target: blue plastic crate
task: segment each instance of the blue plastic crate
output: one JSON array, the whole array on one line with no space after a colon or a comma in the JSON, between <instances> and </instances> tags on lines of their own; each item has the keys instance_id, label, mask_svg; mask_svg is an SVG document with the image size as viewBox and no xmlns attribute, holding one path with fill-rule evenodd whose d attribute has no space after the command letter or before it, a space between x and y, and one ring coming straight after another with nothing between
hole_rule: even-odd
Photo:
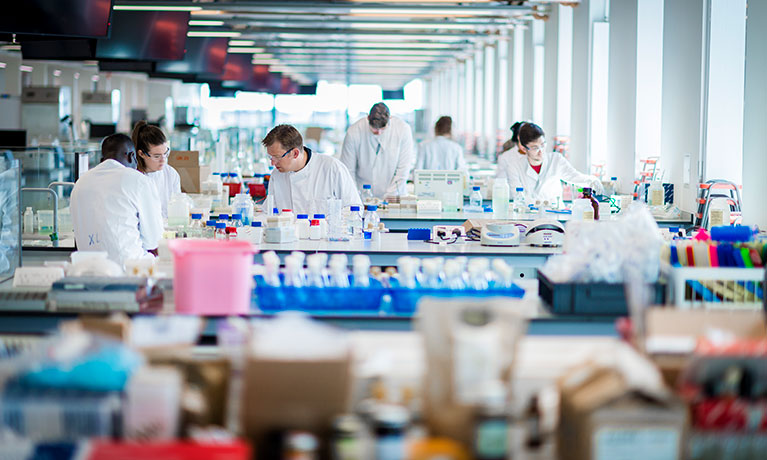
<instances>
[{"instance_id":1,"label":"blue plastic crate","mask_svg":"<svg viewBox=\"0 0 767 460\"><path fill-rule=\"evenodd\" d=\"M302 311L312 314L332 314L336 313L367 314L375 314L379 312L384 289L380 282L372 278L370 280L370 286L365 288L356 287L342 288L326 287L322 288L312 287L304 287L298 288L287 286L276 287L267 285L261 276L256 276L256 302L259 309L265 313L275 313L288 310L295 311Z\"/></svg>"},{"instance_id":2,"label":"blue plastic crate","mask_svg":"<svg viewBox=\"0 0 767 460\"><path fill-rule=\"evenodd\" d=\"M392 287L387 290L391 297L391 303L390 310L393 314L400 315L413 315L416 311L418 302L425 297L452 298L478 298L499 297L522 298L525 290L513 284L511 288L496 288L491 286L489 289L483 290L467 289L457 290L426 288L416 288L412 289L400 287L395 279L391 279Z\"/></svg>"}]
</instances>

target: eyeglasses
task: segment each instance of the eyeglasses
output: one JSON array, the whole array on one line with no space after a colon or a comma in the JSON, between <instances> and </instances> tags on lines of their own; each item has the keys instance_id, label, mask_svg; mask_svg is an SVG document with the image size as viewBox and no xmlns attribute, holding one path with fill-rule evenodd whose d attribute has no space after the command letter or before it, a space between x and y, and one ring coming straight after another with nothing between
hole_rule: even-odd
<instances>
[{"instance_id":1,"label":"eyeglasses","mask_svg":"<svg viewBox=\"0 0 767 460\"><path fill-rule=\"evenodd\" d=\"M283 158L294 149L290 149L280 156L275 156L269 155L270 157L270 161L275 162L275 163L280 161Z\"/></svg>"},{"instance_id":2,"label":"eyeglasses","mask_svg":"<svg viewBox=\"0 0 767 460\"><path fill-rule=\"evenodd\" d=\"M147 156L151 158L152 160L159 161L163 159L167 159L169 157L170 151L170 147L168 147L166 151L162 154L144 154Z\"/></svg>"},{"instance_id":3,"label":"eyeglasses","mask_svg":"<svg viewBox=\"0 0 767 460\"><path fill-rule=\"evenodd\" d=\"M546 144L545 142L539 146L525 146L526 150L532 153L541 152L545 151Z\"/></svg>"}]
</instances>

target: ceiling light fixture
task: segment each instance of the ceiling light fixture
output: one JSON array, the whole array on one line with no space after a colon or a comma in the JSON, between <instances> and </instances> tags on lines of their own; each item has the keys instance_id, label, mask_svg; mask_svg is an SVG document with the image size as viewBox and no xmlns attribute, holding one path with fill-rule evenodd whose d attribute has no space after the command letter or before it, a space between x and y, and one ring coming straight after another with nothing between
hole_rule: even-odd
<instances>
[{"instance_id":1,"label":"ceiling light fixture","mask_svg":"<svg viewBox=\"0 0 767 460\"><path fill-rule=\"evenodd\" d=\"M228 54L229 53L239 53L244 54L261 53L265 51L265 49L264 48L254 47L231 47L227 49Z\"/></svg>"},{"instance_id":2,"label":"ceiling light fixture","mask_svg":"<svg viewBox=\"0 0 767 460\"><path fill-rule=\"evenodd\" d=\"M33 71L33 67L25 65L21 65L20 64L19 69L21 72L31 72Z\"/></svg>"},{"instance_id":3,"label":"ceiling light fixture","mask_svg":"<svg viewBox=\"0 0 767 460\"><path fill-rule=\"evenodd\" d=\"M179 6L157 5L115 5L112 10L137 11L198 11L202 10L202 7L194 6Z\"/></svg>"},{"instance_id":4,"label":"ceiling light fixture","mask_svg":"<svg viewBox=\"0 0 767 460\"><path fill-rule=\"evenodd\" d=\"M211 38L220 37L228 37L232 38L241 36L241 32L235 31L189 31L187 34L188 37L213 37Z\"/></svg>"},{"instance_id":5,"label":"ceiling light fixture","mask_svg":"<svg viewBox=\"0 0 767 460\"><path fill-rule=\"evenodd\" d=\"M251 40L230 40L228 44L230 46L253 46L255 45L255 41Z\"/></svg>"},{"instance_id":6,"label":"ceiling light fixture","mask_svg":"<svg viewBox=\"0 0 767 460\"><path fill-rule=\"evenodd\" d=\"M225 24L225 22L220 20L190 20L189 22L189 26L221 26Z\"/></svg>"}]
</instances>

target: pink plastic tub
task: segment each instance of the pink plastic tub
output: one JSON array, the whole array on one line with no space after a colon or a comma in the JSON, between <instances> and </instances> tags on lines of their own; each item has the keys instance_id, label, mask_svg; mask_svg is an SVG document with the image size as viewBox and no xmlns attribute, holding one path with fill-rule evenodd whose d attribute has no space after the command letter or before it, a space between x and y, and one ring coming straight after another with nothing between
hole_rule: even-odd
<instances>
[{"instance_id":1,"label":"pink plastic tub","mask_svg":"<svg viewBox=\"0 0 767 460\"><path fill-rule=\"evenodd\" d=\"M169 248L174 256L174 295L176 312L180 313L214 315L245 314L249 311L253 281L250 272L256 250L250 243L243 241L222 241L198 239L179 239L169 241Z\"/></svg>"}]
</instances>

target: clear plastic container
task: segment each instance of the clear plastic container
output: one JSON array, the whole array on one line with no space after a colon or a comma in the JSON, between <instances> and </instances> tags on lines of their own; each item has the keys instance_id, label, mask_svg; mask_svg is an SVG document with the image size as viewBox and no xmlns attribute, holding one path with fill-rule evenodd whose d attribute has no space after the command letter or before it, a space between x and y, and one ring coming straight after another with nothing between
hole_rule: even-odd
<instances>
[{"instance_id":1,"label":"clear plastic container","mask_svg":"<svg viewBox=\"0 0 767 460\"><path fill-rule=\"evenodd\" d=\"M231 226L236 228L240 228L243 227L242 216L241 214L236 213L231 215Z\"/></svg>"},{"instance_id":2,"label":"clear plastic container","mask_svg":"<svg viewBox=\"0 0 767 460\"><path fill-rule=\"evenodd\" d=\"M217 240L227 240L228 238L226 232L226 223L220 221L216 223L215 238Z\"/></svg>"},{"instance_id":3,"label":"clear plastic container","mask_svg":"<svg viewBox=\"0 0 767 460\"><path fill-rule=\"evenodd\" d=\"M504 178L500 180L496 180L493 186L492 206L496 218L500 219L504 219L508 218L509 204L510 193L508 183Z\"/></svg>"},{"instance_id":4,"label":"clear plastic container","mask_svg":"<svg viewBox=\"0 0 767 460\"><path fill-rule=\"evenodd\" d=\"M23 215L23 234L33 234L35 230L35 219L34 212L31 207L27 207Z\"/></svg>"},{"instance_id":5,"label":"clear plastic container","mask_svg":"<svg viewBox=\"0 0 767 460\"><path fill-rule=\"evenodd\" d=\"M472 208L482 208L482 196L480 192L480 186L473 186L472 191L469 197L469 203Z\"/></svg>"},{"instance_id":6,"label":"clear plastic container","mask_svg":"<svg viewBox=\"0 0 767 460\"><path fill-rule=\"evenodd\" d=\"M524 188L522 187L516 187L515 193L513 201L513 214L518 215L526 213L528 210Z\"/></svg>"},{"instance_id":7,"label":"clear plastic container","mask_svg":"<svg viewBox=\"0 0 767 460\"><path fill-rule=\"evenodd\" d=\"M661 181L653 181L648 191L648 201L650 206L663 206L665 201L665 193L664 188Z\"/></svg>"},{"instance_id":8,"label":"clear plastic container","mask_svg":"<svg viewBox=\"0 0 767 460\"><path fill-rule=\"evenodd\" d=\"M54 225L53 210L39 210L37 213L38 229L38 233L42 235L49 235L53 233L54 229Z\"/></svg>"},{"instance_id":9,"label":"clear plastic container","mask_svg":"<svg viewBox=\"0 0 767 460\"><path fill-rule=\"evenodd\" d=\"M185 227L189 226L190 206L190 202L184 194L175 193L168 202L167 210L168 216L168 226L172 228Z\"/></svg>"},{"instance_id":10,"label":"clear plastic container","mask_svg":"<svg viewBox=\"0 0 767 460\"><path fill-rule=\"evenodd\" d=\"M359 206L350 206L350 213L347 219L348 231L350 235L353 239L362 239L362 219Z\"/></svg>"},{"instance_id":11,"label":"clear plastic container","mask_svg":"<svg viewBox=\"0 0 767 460\"><path fill-rule=\"evenodd\" d=\"M572 211L572 220L594 220L594 211L590 200L581 198L573 200Z\"/></svg>"},{"instance_id":12,"label":"clear plastic container","mask_svg":"<svg viewBox=\"0 0 767 460\"><path fill-rule=\"evenodd\" d=\"M372 186L369 184L364 184L362 188L361 199L362 197L363 204L367 205L374 202L374 197L372 191Z\"/></svg>"},{"instance_id":13,"label":"clear plastic container","mask_svg":"<svg viewBox=\"0 0 767 460\"><path fill-rule=\"evenodd\" d=\"M255 206L250 196L246 193L237 194L232 203L232 208L234 213L241 214L242 218L242 222L244 226L250 225L255 215Z\"/></svg>"},{"instance_id":14,"label":"clear plastic container","mask_svg":"<svg viewBox=\"0 0 767 460\"><path fill-rule=\"evenodd\" d=\"M208 220L205 224L203 231L202 237L210 239L215 238L216 222L215 220Z\"/></svg>"},{"instance_id":15,"label":"clear plastic container","mask_svg":"<svg viewBox=\"0 0 767 460\"><path fill-rule=\"evenodd\" d=\"M363 217L363 229L366 231L377 230L379 227L380 219L377 213L377 205L367 205L365 213Z\"/></svg>"},{"instance_id":16,"label":"clear plastic container","mask_svg":"<svg viewBox=\"0 0 767 460\"><path fill-rule=\"evenodd\" d=\"M202 238L203 236L202 214L194 213L191 216L192 220L189 229L187 233L190 238Z\"/></svg>"}]
</instances>

